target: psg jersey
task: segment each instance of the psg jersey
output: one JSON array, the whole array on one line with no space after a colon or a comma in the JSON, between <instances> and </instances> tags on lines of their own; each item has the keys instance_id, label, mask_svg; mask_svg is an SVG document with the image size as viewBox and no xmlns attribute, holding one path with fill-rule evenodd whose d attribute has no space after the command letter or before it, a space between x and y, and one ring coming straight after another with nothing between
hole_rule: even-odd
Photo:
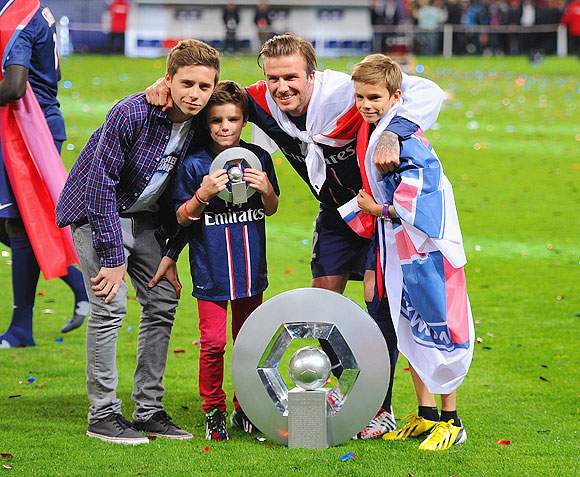
<instances>
[{"instance_id":1,"label":"psg jersey","mask_svg":"<svg viewBox=\"0 0 580 477\"><path fill-rule=\"evenodd\" d=\"M260 194L256 192L243 204L236 205L226 202L218 196L211 198L200 218L187 228L188 234L190 266L193 283L193 297L210 301L230 300L253 296L262 292L267 288L266 244L265 235L265 213ZM192 197L201 184L204 176L208 174L215 155L207 148L188 155L184 160L177 175L174 192L174 200L175 210ZM258 146L241 141L241 147L248 149L256 154L273 187L275 193L279 196L279 189L274 169L270 155Z\"/></svg>"}]
</instances>

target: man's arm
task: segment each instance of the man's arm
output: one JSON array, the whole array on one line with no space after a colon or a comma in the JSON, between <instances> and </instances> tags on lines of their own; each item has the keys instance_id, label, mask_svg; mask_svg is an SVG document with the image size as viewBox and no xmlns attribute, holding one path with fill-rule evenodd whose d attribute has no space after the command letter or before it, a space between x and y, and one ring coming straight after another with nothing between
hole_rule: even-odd
<instances>
[{"instance_id":1,"label":"man's arm","mask_svg":"<svg viewBox=\"0 0 580 477\"><path fill-rule=\"evenodd\" d=\"M373 158L376 167L380 174L384 174L394 171L400 164L400 150L399 139L407 139L418 127L425 131L431 127L436 121L445 96L443 90L433 82L421 77L403 74L402 95L397 115L393 119L380 138Z\"/></svg>"},{"instance_id":2,"label":"man's arm","mask_svg":"<svg viewBox=\"0 0 580 477\"><path fill-rule=\"evenodd\" d=\"M4 78L0 83L0 106L4 106L10 102L22 98L26 92L26 87L28 75L28 68L20 65L11 65L6 67L5 71Z\"/></svg>"}]
</instances>

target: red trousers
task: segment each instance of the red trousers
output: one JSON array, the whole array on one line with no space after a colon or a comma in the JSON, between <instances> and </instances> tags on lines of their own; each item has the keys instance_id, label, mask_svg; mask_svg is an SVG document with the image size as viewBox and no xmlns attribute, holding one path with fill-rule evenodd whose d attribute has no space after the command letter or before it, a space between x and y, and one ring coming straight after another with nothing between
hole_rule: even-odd
<instances>
[{"instance_id":1,"label":"red trousers","mask_svg":"<svg viewBox=\"0 0 580 477\"><path fill-rule=\"evenodd\" d=\"M225 348L227 341L227 311L228 301L206 301L198 299L200 340L199 379L199 391L203 400L202 409L207 413L217 408L221 411L226 411L226 395L223 390L224 358ZM234 342L241 327L249 315L262 303L263 293L250 297L231 300L232 318L232 337ZM234 394L233 399L235 410L240 410L240 406Z\"/></svg>"}]
</instances>

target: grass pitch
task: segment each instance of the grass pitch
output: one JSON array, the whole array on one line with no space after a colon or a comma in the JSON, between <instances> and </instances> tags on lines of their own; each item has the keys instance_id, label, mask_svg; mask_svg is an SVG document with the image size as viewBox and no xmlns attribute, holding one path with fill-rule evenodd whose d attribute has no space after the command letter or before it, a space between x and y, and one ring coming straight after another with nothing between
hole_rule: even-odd
<instances>
[{"instance_id":1,"label":"grass pitch","mask_svg":"<svg viewBox=\"0 0 580 477\"><path fill-rule=\"evenodd\" d=\"M428 134L453 185L468 258L466 272L478 343L470 372L458 394L458 407L469 437L466 443L441 453L420 452L415 439L397 443L349 441L328 450L290 450L272 441L260 442L232 429L228 443L204 441L204 419L197 390L197 312L191 289L186 252L179 263L184 290L173 333L165 381L165 406L176 422L196 435L191 441L171 442L159 439L135 448L106 443L85 437L87 406L84 370L84 333L81 329L61 337L58 331L72 310L72 295L62 281L39 282L35 314L35 348L0 350L0 452L13 455L0 458L0 464L14 467L1 471L29 475L391 475L403 476L500 475L578 475L580 396L578 336L580 332L580 309L578 296L580 215L580 80L577 59L546 58L541 66L531 66L525 58L418 58L419 70L450 93L437 124ZM69 169L92 131L102 123L105 113L115 101L152 83L164 70L164 60L90 56L74 56L64 59L60 96L69 138L63 149L63 160ZM279 212L267 220L269 279L267 298L289 289L308 286L311 237L317 205L304 184L279 155L275 161L282 193ZM132 411L130 396L135 359L139 306L133 299L118 342L119 395L123 400L123 413L129 417ZM393 406L398 419L415 410L416 402L405 359L398 360ZM254 58L224 58L222 76L247 85L261 78ZM7 328L11 314L10 257L3 254L0 263L1 299L0 330ZM346 71L357 58L322 60L320 67ZM362 286L351 282L346 294L362 304ZM339 457L352 451L358 456L343 463ZM231 379L226 371L225 389L232 394ZM498 444L498 439L510 441L510 445Z\"/></svg>"}]
</instances>

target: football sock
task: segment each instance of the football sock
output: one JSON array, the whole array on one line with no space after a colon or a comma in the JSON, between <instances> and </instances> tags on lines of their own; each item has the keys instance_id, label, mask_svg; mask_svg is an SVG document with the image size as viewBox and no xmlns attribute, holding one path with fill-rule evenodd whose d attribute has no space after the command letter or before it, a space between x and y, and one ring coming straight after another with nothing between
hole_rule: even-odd
<instances>
[{"instance_id":1,"label":"football sock","mask_svg":"<svg viewBox=\"0 0 580 477\"><path fill-rule=\"evenodd\" d=\"M0 342L5 339L12 346L34 346L32 323L36 289L40 271L30 242L27 237L10 237L12 256L12 277L13 299L13 311L11 323L6 333L0 336Z\"/></svg>"},{"instance_id":2,"label":"football sock","mask_svg":"<svg viewBox=\"0 0 580 477\"><path fill-rule=\"evenodd\" d=\"M428 420L435 421L439 421L439 414L437 408L437 407L418 406L418 415L423 418Z\"/></svg>"},{"instance_id":3,"label":"football sock","mask_svg":"<svg viewBox=\"0 0 580 477\"><path fill-rule=\"evenodd\" d=\"M452 419L454 420L453 425L458 427L462 427L462 425L461 421L458 417L457 412L456 410L452 411L448 411L442 410L441 413L440 420L446 422L450 421Z\"/></svg>"}]
</instances>

